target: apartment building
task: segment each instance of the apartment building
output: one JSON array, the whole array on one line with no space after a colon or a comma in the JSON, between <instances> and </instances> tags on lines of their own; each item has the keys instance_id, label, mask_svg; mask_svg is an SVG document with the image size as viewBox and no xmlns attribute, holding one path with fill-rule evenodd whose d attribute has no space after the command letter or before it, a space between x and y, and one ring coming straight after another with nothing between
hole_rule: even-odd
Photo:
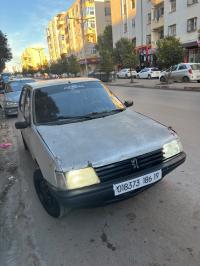
<instances>
[{"instance_id":1,"label":"apartment building","mask_svg":"<svg viewBox=\"0 0 200 266\"><path fill-rule=\"evenodd\" d=\"M65 12L56 16L49 23L47 31L47 37L50 57L52 61L56 61L64 55L65 56L75 55L78 57L80 64L84 67L87 61L88 70L92 70L95 66L98 61L98 55L95 46L97 42L98 36L102 34L106 26L111 25L111 18L110 1L104 0L76 0L69 9Z\"/></svg>"},{"instance_id":2,"label":"apartment building","mask_svg":"<svg viewBox=\"0 0 200 266\"><path fill-rule=\"evenodd\" d=\"M62 12L58 14L49 22L47 30L47 40L49 53L50 59L52 62L56 61L61 58L62 55L67 53L68 49L67 43L66 40L65 28L66 20L66 13L64 12Z\"/></svg>"},{"instance_id":3,"label":"apartment building","mask_svg":"<svg viewBox=\"0 0 200 266\"><path fill-rule=\"evenodd\" d=\"M197 55L199 51L199 43L198 39L199 37L198 30L200 27L200 1L196 0L111 0L113 36L114 44L122 37L126 37L133 41L137 49L140 56L140 64L149 65L155 65L155 58L156 44L158 40L163 38L166 36L174 36L179 37L184 47L187 49L187 56L184 61L196 62L197 58Z\"/></svg>"},{"instance_id":4,"label":"apartment building","mask_svg":"<svg viewBox=\"0 0 200 266\"><path fill-rule=\"evenodd\" d=\"M47 59L45 53L44 48L38 47L30 47L25 49L22 55L21 60L22 69L28 70L29 69L37 70L43 67L47 66Z\"/></svg>"}]
</instances>

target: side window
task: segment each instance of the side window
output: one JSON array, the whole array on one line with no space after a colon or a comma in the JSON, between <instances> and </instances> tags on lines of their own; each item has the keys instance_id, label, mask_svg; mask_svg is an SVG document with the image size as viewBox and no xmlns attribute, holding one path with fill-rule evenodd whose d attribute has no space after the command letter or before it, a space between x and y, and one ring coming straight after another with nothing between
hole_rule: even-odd
<instances>
[{"instance_id":1,"label":"side window","mask_svg":"<svg viewBox=\"0 0 200 266\"><path fill-rule=\"evenodd\" d=\"M171 71L176 71L177 69L177 65L173 65L175 66L172 66Z\"/></svg>"},{"instance_id":2,"label":"side window","mask_svg":"<svg viewBox=\"0 0 200 266\"><path fill-rule=\"evenodd\" d=\"M24 102L24 110L23 112L25 120L29 123L30 123L31 119L31 94L30 90L26 90L26 92Z\"/></svg>"},{"instance_id":3,"label":"side window","mask_svg":"<svg viewBox=\"0 0 200 266\"><path fill-rule=\"evenodd\" d=\"M19 104L19 107L22 112L24 112L24 101L26 92L26 88L24 88L21 93Z\"/></svg>"},{"instance_id":4,"label":"side window","mask_svg":"<svg viewBox=\"0 0 200 266\"><path fill-rule=\"evenodd\" d=\"M187 69L187 66L185 65L180 65L178 69L179 70L183 70Z\"/></svg>"}]
</instances>

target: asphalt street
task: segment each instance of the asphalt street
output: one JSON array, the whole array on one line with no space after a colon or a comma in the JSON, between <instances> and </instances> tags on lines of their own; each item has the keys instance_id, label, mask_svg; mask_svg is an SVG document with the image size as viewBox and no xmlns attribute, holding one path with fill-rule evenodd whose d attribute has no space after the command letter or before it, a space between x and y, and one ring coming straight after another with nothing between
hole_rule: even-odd
<instances>
[{"instance_id":1,"label":"asphalt street","mask_svg":"<svg viewBox=\"0 0 200 266\"><path fill-rule=\"evenodd\" d=\"M135 104L131 109L145 114L165 124L173 127L180 135L187 157L186 163L167 176L163 181L133 198L107 206L97 208L77 210L72 211L68 216L60 220L52 219L43 209L34 190L32 177L34 169L34 164L29 153L24 150L19 132L14 129L14 119L9 119L10 131L15 146L14 150L18 164L18 169L16 173L16 181L7 193L7 200L2 207L1 218L1 248L0 265L17 266L41 265L54 266L100 266L104 265L127 266L137 265L142 266L200 266L200 162L200 92L189 92L169 91L134 88L110 88L122 99L133 99Z\"/></svg>"}]
</instances>

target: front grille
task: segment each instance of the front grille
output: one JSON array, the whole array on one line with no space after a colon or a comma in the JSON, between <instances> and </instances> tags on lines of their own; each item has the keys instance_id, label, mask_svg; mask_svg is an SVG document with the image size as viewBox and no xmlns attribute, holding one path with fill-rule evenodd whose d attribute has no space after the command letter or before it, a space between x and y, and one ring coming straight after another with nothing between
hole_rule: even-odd
<instances>
[{"instance_id":1,"label":"front grille","mask_svg":"<svg viewBox=\"0 0 200 266\"><path fill-rule=\"evenodd\" d=\"M95 170L101 181L101 182L105 182L109 180L117 179L118 178L127 176L139 171L152 167L158 164L163 162L164 158L162 149L136 157L104 166L99 167L95 168ZM137 168L133 166L132 160L133 160L136 159L137 161Z\"/></svg>"}]
</instances>

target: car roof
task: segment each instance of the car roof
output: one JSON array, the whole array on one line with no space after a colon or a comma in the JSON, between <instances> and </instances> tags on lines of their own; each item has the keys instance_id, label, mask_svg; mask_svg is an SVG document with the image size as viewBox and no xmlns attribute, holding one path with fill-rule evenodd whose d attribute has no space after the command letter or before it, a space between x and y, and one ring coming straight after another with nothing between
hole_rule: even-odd
<instances>
[{"instance_id":1,"label":"car roof","mask_svg":"<svg viewBox=\"0 0 200 266\"><path fill-rule=\"evenodd\" d=\"M64 79L59 79L47 80L43 80L37 81L33 83L30 84L26 83L34 90L40 88L53 86L58 85L76 83L86 82L91 81L97 81L101 82L97 79L93 78L66 78Z\"/></svg>"}]
</instances>

